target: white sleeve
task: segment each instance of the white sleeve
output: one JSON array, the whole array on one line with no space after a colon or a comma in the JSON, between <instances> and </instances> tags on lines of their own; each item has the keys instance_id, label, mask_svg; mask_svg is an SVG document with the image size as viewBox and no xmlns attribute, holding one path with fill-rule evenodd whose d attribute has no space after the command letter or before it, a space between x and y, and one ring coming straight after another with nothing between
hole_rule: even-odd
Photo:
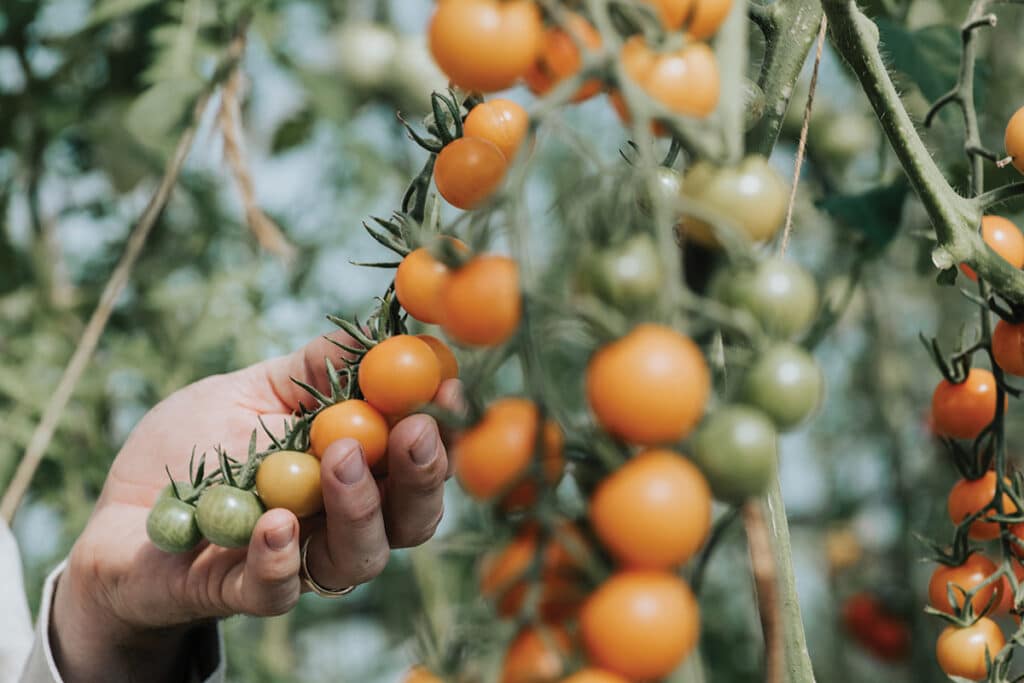
<instances>
[{"instance_id":1,"label":"white sleeve","mask_svg":"<svg viewBox=\"0 0 1024 683\"><path fill-rule=\"evenodd\" d=\"M20 556L15 539L4 521L0 518L0 635L0 683L11 683L16 680L32 647L33 635L31 619L24 588Z\"/></svg>"}]
</instances>

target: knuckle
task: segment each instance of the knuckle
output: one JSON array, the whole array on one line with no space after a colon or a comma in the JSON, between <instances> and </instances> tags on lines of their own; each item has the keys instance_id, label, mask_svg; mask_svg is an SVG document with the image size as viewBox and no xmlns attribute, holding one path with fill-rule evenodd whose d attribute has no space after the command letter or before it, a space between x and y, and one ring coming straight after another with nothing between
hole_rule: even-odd
<instances>
[{"instance_id":1,"label":"knuckle","mask_svg":"<svg viewBox=\"0 0 1024 683\"><path fill-rule=\"evenodd\" d=\"M301 589L297 576L266 591L254 600L250 612L254 616L268 617L281 615L290 612L298 602L301 593Z\"/></svg>"},{"instance_id":2,"label":"knuckle","mask_svg":"<svg viewBox=\"0 0 1024 683\"><path fill-rule=\"evenodd\" d=\"M380 502L378 497L374 495L361 495L348 502L345 508L345 515L350 525L357 529L363 529L371 526L379 520L380 514Z\"/></svg>"}]
</instances>

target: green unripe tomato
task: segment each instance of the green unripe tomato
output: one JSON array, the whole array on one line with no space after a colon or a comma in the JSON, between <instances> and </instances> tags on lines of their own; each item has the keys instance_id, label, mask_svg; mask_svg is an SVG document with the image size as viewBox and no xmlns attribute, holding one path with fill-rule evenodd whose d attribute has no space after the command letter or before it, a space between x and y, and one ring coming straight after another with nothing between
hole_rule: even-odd
<instances>
[{"instance_id":1,"label":"green unripe tomato","mask_svg":"<svg viewBox=\"0 0 1024 683\"><path fill-rule=\"evenodd\" d=\"M596 252L584 258L579 277L580 288L585 292L592 293L605 301L621 308L647 305L656 297L664 281L664 271L661 259L653 240L650 236L644 234L631 237L622 244Z\"/></svg>"},{"instance_id":2,"label":"green unripe tomato","mask_svg":"<svg viewBox=\"0 0 1024 683\"><path fill-rule=\"evenodd\" d=\"M193 495L195 489L190 482L176 480L174 483L177 489L179 495L182 500L186 499ZM161 490L158 500L167 499L178 499L174 494L174 490L170 483Z\"/></svg>"},{"instance_id":3,"label":"green unripe tomato","mask_svg":"<svg viewBox=\"0 0 1024 683\"><path fill-rule=\"evenodd\" d=\"M262 504L253 492L226 485L219 485L204 491L196 505L196 520L201 534L212 543L223 547L232 548L247 546L257 521L264 511Z\"/></svg>"},{"instance_id":4,"label":"green unripe tomato","mask_svg":"<svg viewBox=\"0 0 1024 683\"><path fill-rule=\"evenodd\" d=\"M147 516L147 535L155 546L168 553L183 553L191 550L202 540L196 519L196 508L173 497L160 496Z\"/></svg>"},{"instance_id":5,"label":"green unripe tomato","mask_svg":"<svg viewBox=\"0 0 1024 683\"><path fill-rule=\"evenodd\" d=\"M683 178L683 197L698 203L735 224L743 237L752 242L760 242L771 238L780 228L785 217L788 201L787 184L763 156L750 155L735 167L717 167L704 160L694 164ZM718 246L719 242L710 224L691 216L684 216L679 229L688 238L710 247Z\"/></svg>"},{"instance_id":6,"label":"green unripe tomato","mask_svg":"<svg viewBox=\"0 0 1024 683\"><path fill-rule=\"evenodd\" d=\"M748 371L744 382L743 395L747 403L761 410L773 420L779 429L785 430L794 428L814 413L819 407L824 397L824 378L821 370L814 358L800 347L786 342L769 348Z\"/></svg>"},{"instance_id":7,"label":"green unripe tomato","mask_svg":"<svg viewBox=\"0 0 1024 683\"><path fill-rule=\"evenodd\" d=\"M737 274L726 283L721 291L722 300L735 307L749 311L769 334L788 339L805 331L817 315L819 304L818 288L812 276L796 262L774 257L761 262L750 272Z\"/></svg>"},{"instance_id":8,"label":"green unripe tomato","mask_svg":"<svg viewBox=\"0 0 1024 683\"><path fill-rule=\"evenodd\" d=\"M758 84L748 79L744 79L743 86L744 120L745 130L749 131L757 125L763 117L766 109L766 98L764 92Z\"/></svg>"},{"instance_id":9,"label":"green unripe tomato","mask_svg":"<svg viewBox=\"0 0 1024 683\"><path fill-rule=\"evenodd\" d=\"M694 461L705 475L716 498L724 502L738 504L749 498L763 493L777 473L777 431L771 420L764 413L746 406L734 405L725 407L713 413L705 420L694 439L693 447Z\"/></svg>"},{"instance_id":10,"label":"green unripe tomato","mask_svg":"<svg viewBox=\"0 0 1024 683\"><path fill-rule=\"evenodd\" d=\"M840 166L844 166L859 155L866 152L873 153L877 147L879 133L873 118L859 112L845 111L843 112L829 112L813 119L809 131L808 143L816 154L815 159L821 157Z\"/></svg>"},{"instance_id":11,"label":"green unripe tomato","mask_svg":"<svg viewBox=\"0 0 1024 683\"><path fill-rule=\"evenodd\" d=\"M661 166L655 169L654 196L654 202L651 201L651 190L646 184L642 186L638 203L642 211L648 215L653 213L653 202L673 208L680 200L682 191L683 177L677 170Z\"/></svg>"}]
</instances>

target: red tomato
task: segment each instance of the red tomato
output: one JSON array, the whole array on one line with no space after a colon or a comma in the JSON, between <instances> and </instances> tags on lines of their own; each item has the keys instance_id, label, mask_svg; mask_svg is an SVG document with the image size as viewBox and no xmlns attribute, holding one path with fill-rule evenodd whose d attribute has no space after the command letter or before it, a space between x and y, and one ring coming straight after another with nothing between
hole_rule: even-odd
<instances>
[{"instance_id":1,"label":"red tomato","mask_svg":"<svg viewBox=\"0 0 1024 683\"><path fill-rule=\"evenodd\" d=\"M438 357L428 344L412 335L397 335L380 342L366 353L359 364L358 373L359 388L368 403L385 415L398 417L410 414L429 402L436 393L441 381L441 371Z\"/></svg>"},{"instance_id":2,"label":"red tomato","mask_svg":"<svg viewBox=\"0 0 1024 683\"><path fill-rule=\"evenodd\" d=\"M981 232L983 239L988 246L1012 266L1019 269L1024 267L1024 236L1013 222L1000 216L992 215L983 216ZM961 264L961 270L972 281L977 281L977 276L973 269L965 264Z\"/></svg>"},{"instance_id":3,"label":"red tomato","mask_svg":"<svg viewBox=\"0 0 1024 683\"><path fill-rule=\"evenodd\" d=\"M995 418L997 399L997 385L991 371L979 368L972 368L964 382L955 385L943 379L937 386L932 397L932 419L935 433L943 436L968 440L975 439Z\"/></svg>"},{"instance_id":4,"label":"red tomato","mask_svg":"<svg viewBox=\"0 0 1024 683\"><path fill-rule=\"evenodd\" d=\"M1017 376L1024 376L1024 323L1010 323L1004 320L999 320L992 334L992 351L995 362L1006 373Z\"/></svg>"},{"instance_id":5,"label":"red tomato","mask_svg":"<svg viewBox=\"0 0 1024 683\"><path fill-rule=\"evenodd\" d=\"M957 590L957 586L969 592L998 570L997 566L988 558L979 553L972 553L960 566L949 566L940 564L933 573L928 586L929 601L931 606L949 614L954 614L948 598L948 589L952 584L957 607L961 607L964 602L963 594ZM982 615L986 613L991 600L992 607L998 605L1002 596L1002 587L998 580L978 592L971 600L976 615Z\"/></svg>"},{"instance_id":6,"label":"red tomato","mask_svg":"<svg viewBox=\"0 0 1024 683\"><path fill-rule=\"evenodd\" d=\"M962 629L952 625L946 627L939 636L936 646L936 653L939 665L947 675L960 677L975 681L986 678L988 674L988 667L986 663L986 652L993 660L1005 644L1005 638L999 626L989 618L984 617L971 626Z\"/></svg>"},{"instance_id":7,"label":"red tomato","mask_svg":"<svg viewBox=\"0 0 1024 683\"><path fill-rule=\"evenodd\" d=\"M990 470L977 480L963 479L956 483L949 494L947 505L950 518L954 524L958 524L987 506L995 498L996 488L996 473ZM985 517L996 514L995 510L990 510L987 514L980 517L971 523L968 534L970 538L978 540L991 540L1000 536L1000 527L998 523L985 521ZM1010 496L1003 494L1002 504L1004 513L1011 514L1017 511Z\"/></svg>"},{"instance_id":8,"label":"red tomato","mask_svg":"<svg viewBox=\"0 0 1024 683\"><path fill-rule=\"evenodd\" d=\"M1020 107L1015 113L1008 122L1005 133L1005 147L1007 154L1011 157L1013 165L1018 170L1024 173L1024 107Z\"/></svg>"}]
</instances>

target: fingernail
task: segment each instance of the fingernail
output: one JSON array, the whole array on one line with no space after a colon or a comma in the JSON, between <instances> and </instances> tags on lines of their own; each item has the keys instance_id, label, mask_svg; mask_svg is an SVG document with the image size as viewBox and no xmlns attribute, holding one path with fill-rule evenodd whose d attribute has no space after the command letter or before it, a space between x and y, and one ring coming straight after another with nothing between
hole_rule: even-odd
<instances>
[{"instance_id":1,"label":"fingernail","mask_svg":"<svg viewBox=\"0 0 1024 683\"><path fill-rule=\"evenodd\" d=\"M352 485L358 483L362 478L366 470L366 466L361 451L357 449L353 449L335 468L334 473L336 477L343 483L347 485Z\"/></svg>"},{"instance_id":2,"label":"fingernail","mask_svg":"<svg viewBox=\"0 0 1024 683\"><path fill-rule=\"evenodd\" d=\"M291 542L294 536L294 524L287 524L274 529L270 530L265 533L265 540L269 548L276 551L285 550Z\"/></svg>"},{"instance_id":3,"label":"fingernail","mask_svg":"<svg viewBox=\"0 0 1024 683\"><path fill-rule=\"evenodd\" d=\"M411 457L414 463L420 466L428 465L436 459L438 453L439 437L437 430L432 427L427 427L413 445L411 452Z\"/></svg>"}]
</instances>

